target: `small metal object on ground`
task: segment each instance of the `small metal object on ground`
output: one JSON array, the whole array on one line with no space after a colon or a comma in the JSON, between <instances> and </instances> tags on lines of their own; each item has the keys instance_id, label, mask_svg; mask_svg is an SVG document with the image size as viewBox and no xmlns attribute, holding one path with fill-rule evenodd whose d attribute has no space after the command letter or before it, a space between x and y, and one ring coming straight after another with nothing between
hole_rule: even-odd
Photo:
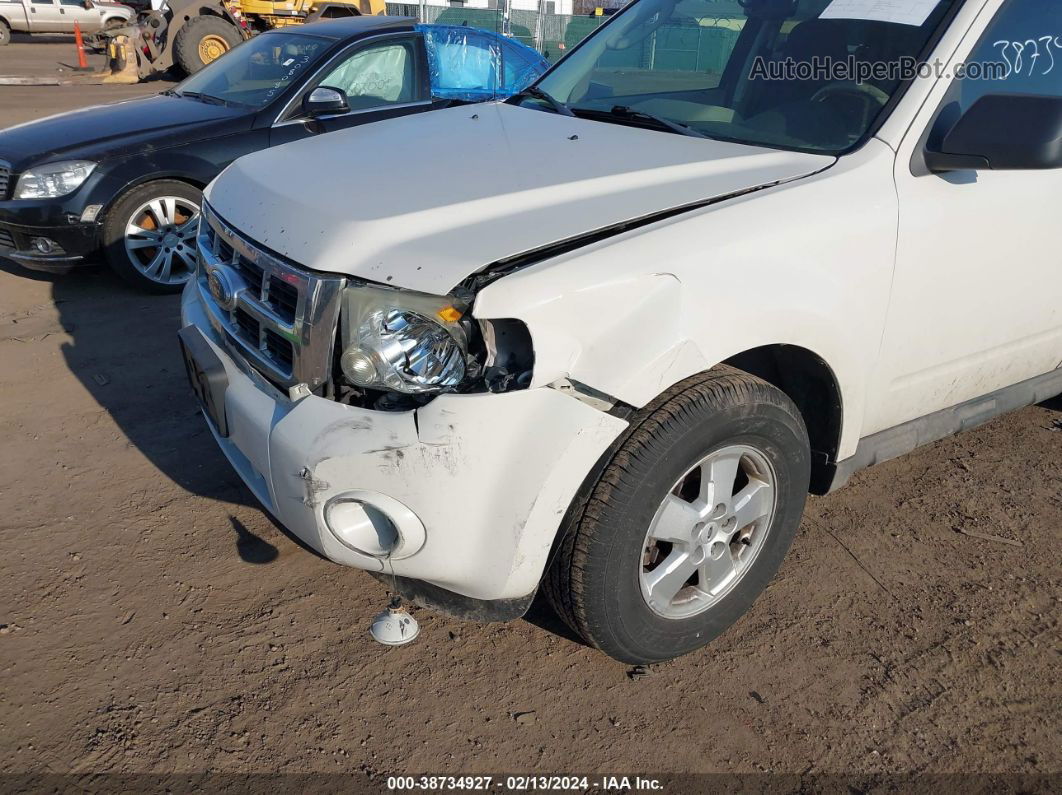
<instances>
[{"instance_id":1,"label":"small metal object on ground","mask_svg":"<svg viewBox=\"0 0 1062 795\"><path fill-rule=\"evenodd\" d=\"M370 629L370 633L373 639L382 644L390 646L404 645L414 640L419 634L419 626L416 620L403 608L396 606L390 606L375 617Z\"/></svg>"},{"instance_id":2,"label":"small metal object on ground","mask_svg":"<svg viewBox=\"0 0 1062 795\"><path fill-rule=\"evenodd\" d=\"M636 680L644 678L652 674L652 669L647 665L633 665L627 672L627 677L631 680Z\"/></svg>"}]
</instances>

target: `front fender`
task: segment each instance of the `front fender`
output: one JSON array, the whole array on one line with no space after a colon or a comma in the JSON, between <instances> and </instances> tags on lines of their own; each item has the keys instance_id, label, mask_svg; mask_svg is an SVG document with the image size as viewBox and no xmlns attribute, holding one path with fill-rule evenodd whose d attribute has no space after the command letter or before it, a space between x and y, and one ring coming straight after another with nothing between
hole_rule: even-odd
<instances>
[{"instance_id":1,"label":"front fender","mask_svg":"<svg viewBox=\"0 0 1062 795\"><path fill-rule=\"evenodd\" d=\"M636 407L644 406L672 385L748 350L774 344L800 345L829 363L846 362L851 357L836 341L844 336L827 318L795 308L766 307L722 308L714 312L673 274L654 273L569 289L556 284L540 294L533 285L511 277L486 289L477 301L475 315L484 318L517 317L527 324L532 337L536 362L532 387L544 386L569 377ZM715 330L697 334L698 315L707 315L718 324Z\"/></svg>"},{"instance_id":2,"label":"front fender","mask_svg":"<svg viewBox=\"0 0 1062 795\"><path fill-rule=\"evenodd\" d=\"M637 408L645 405L675 383L749 350L771 345L798 345L825 361L838 382L844 411L838 457L853 453L862 429L866 384L879 347L890 293L895 251L897 204L891 178L893 155L884 145L870 144L826 172L613 237L512 273L486 286L478 295L473 314L481 318L517 318L528 325L535 350L535 387L569 377Z\"/></svg>"}]
</instances>

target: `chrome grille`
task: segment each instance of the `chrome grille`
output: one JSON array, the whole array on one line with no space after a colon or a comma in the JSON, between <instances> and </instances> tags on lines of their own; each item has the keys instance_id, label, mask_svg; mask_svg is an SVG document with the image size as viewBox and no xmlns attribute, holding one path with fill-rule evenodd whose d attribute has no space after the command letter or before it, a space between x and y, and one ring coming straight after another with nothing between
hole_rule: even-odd
<instances>
[{"instance_id":1,"label":"chrome grille","mask_svg":"<svg viewBox=\"0 0 1062 795\"><path fill-rule=\"evenodd\" d=\"M214 326L224 336L230 349L279 386L289 388L297 384L305 384L312 390L324 383L331 373L332 353L338 316L340 292L346 282L342 277L322 275L297 267L264 250L229 227L208 205L204 204L198 237L199 266L197 274L198 285Z\"/></svg>"},{"instance_id":2,"label":"chrome grille","mask_svg":"<svg viewBox=\"0 0 1062 795\"><path fill-rule=\"evenodd\" d=\"M0 229L0 248L5 249L15 249L15 243L12 235L8 230Z\"/></svg>"},{"instance_id":3,"label":"chrome grille","mask_svg":"<svg viewBox=\"0 0 1062 795\"><path fill-rule=\"evenodd\" d=\"M11 173L10 164L4 161L0 161L0 200L6 199L8 196L8 191Z\"/></svg>"}]
</instances>

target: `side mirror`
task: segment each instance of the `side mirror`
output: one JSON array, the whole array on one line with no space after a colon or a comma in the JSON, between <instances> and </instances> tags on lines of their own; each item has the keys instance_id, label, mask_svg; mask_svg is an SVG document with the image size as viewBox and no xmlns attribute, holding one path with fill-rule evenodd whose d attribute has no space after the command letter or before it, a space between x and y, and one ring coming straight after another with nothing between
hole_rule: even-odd
<instances>
[{"instance_id":1,"label":"side mirror","mask_svg":"<svg viewBox=\"0 0 1062 795\"><path fill-rule=\"evenodd\" d=\"M315 117L323 115L333 115L348 112L350 108L345 92L339 89L321 86L316 88L304 97L302 105L303 112L310 117Z\"/></svg>"},{"instance_id":2,"label":"side mirror","mask_svg":"<svg viewBox=\"0 0 1062 795\"><path fill-rule=\"evenodd\" d=\"M940 143L939 151L929 150L925 151L925 162L929 171L937 173L961 170L1031 170L1062 168L1062 97L1021 94L992 94L981 97L962 115Z\"/></svg>"},{"instance_id":3,"label":"side mirror","mask_svg":"<svg viewBox=\"0 0 1062 795\"><path fill-rule=\"evenodd\" d=\"M93 10L94 6L93 0L84 0L83 4L84 10Z\"/></svg>"}]
</instances>

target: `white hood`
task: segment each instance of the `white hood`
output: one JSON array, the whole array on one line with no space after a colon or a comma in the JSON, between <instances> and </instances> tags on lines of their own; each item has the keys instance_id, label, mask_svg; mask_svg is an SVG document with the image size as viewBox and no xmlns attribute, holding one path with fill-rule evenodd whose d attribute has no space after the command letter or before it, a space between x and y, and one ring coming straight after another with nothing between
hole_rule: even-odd
<instances>
[{"instance_id":1,"label":"white hood","mask_svg":"<svg viewBox=\"0 0 1062 795\"><path fill-rule=\"evenodd\" d=\"M833 157L778 151L574 118L503 104L482 104L416 114L295 142L239 158L206 191L207 200L220 216L246 236L304 266L437 294L447 293L469 275L500 259L610 225L678 206L812 173L832 164Z\"/></svg>"}]
</instances>

